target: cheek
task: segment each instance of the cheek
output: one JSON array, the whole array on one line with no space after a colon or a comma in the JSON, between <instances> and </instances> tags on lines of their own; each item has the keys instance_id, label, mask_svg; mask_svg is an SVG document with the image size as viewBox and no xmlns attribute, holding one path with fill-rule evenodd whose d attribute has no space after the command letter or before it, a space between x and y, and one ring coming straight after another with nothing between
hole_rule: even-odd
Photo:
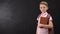
<instances>
[{"instance_id":1,"label":"cheek","mask_svg":"<svg viewBox=\"0 0 60 34\"><path fill-rule=\"evenodd\" d=\"M48 10L48 8L44 9L47 10Z\"/></svg>"},{"instance_id":2,"label":"cheek","mask_svg":"<svg viewBox=\"0 0 60 34\"><path fill-rule=\"evenodd\" d=\"M40 8L41 11L44 9Z\"/></svg>"},{"instance_id":3,"label":"cheek","mask_svg":"<svg viewBox=\"0 0 60 34\"><path fill-rule=\"evenodd\" d=\"M48 8L46 7L41 10L48 10Z\"/></svg>"}]
</instances>

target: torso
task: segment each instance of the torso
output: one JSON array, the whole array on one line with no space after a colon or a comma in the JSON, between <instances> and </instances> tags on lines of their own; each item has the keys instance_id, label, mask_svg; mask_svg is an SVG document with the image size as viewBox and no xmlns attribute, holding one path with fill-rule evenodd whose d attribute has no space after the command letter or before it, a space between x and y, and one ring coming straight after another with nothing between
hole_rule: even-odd
<instances>
[{"instance_id":1,"label":"torso","mask_svg":"<svg viewBox=\"0 0 60 34\"><path fill-rule=\"evenodd\" d=\"M48 13L46 11L45 13L40 15L38 21L38 34L48 34L48 28L41 28L39 27L40 21L40 17L47 17Z\"/></svg>"}]
</instances>

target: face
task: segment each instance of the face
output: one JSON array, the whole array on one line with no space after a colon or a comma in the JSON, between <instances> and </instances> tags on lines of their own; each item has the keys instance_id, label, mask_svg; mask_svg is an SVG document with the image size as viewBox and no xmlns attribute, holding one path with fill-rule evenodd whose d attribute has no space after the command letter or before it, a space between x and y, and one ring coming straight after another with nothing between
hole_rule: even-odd
<instances>
[{"instance_id":1,"label":"face","mask_svg":"<svg viewBox=\"0 0 60 34\"><path fill-rule=\"evenodd\" d=\"M40 8L39 8L43 14L45 12L49 9L48 8L46 5L42 4L40 4Z\"/></svg>"}]
</instances>

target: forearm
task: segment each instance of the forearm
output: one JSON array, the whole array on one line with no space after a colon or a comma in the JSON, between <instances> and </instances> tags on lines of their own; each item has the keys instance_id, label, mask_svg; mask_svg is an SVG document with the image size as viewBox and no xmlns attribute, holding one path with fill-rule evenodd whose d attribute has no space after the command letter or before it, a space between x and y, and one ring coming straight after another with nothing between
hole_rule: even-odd
<instances>
[{"instance_id":1,"label":"forearm","mask_svg":"<svg viewBox=\"0 0 60 34\"><path fill-rule=\"evenodd\" d=\"M49 25L44 25L43 23L42 27L47 28L53 28L53 26Z\"/></svg>"}]
</instances>

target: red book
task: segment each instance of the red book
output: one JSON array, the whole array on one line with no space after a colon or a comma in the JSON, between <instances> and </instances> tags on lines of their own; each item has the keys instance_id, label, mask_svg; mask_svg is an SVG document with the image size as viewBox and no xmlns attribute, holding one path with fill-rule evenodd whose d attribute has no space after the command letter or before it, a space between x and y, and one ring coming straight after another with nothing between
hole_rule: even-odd
<instances>
[{"instance_id":1,"label":"red book","mask_svg":"<svg viewBox=\"0 0 60 34\"><path fill-rule=\"evenodd\" d=\"M43 24L48 24L49 22L49 18L47 17L41 17L40 19L40 23Z\"/></svg>"}]
</instances>

